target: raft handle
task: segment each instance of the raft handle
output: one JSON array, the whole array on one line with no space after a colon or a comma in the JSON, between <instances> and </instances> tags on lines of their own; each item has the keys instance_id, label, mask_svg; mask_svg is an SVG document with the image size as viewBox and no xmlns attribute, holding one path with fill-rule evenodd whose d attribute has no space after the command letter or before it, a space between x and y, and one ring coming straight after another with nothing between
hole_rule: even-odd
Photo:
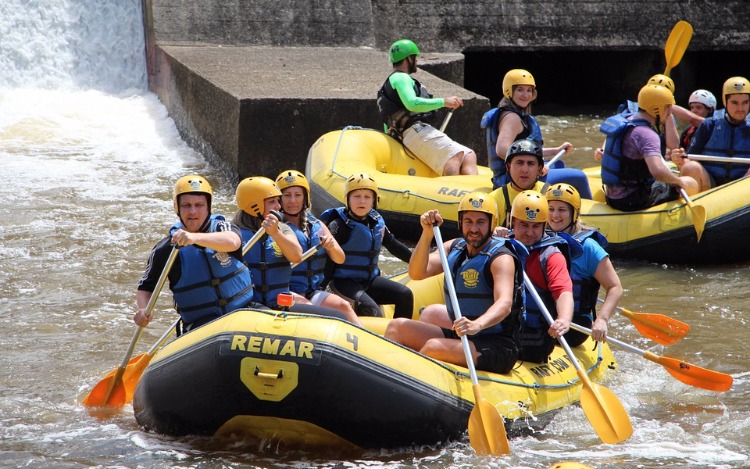
<instances>
[{"instance_id":1,"label":"raft handle","mask_svg":"<svg viewBox=\"0 0 750 469\"><path fill-rule=\"evenodd\" d=\"M268 373L261 372L259 368L256 366L255 368L254 375L261 378L268 379L282 379L283 377L283 369L278 370L278 374Z\"/></svg>"}]
</instances>

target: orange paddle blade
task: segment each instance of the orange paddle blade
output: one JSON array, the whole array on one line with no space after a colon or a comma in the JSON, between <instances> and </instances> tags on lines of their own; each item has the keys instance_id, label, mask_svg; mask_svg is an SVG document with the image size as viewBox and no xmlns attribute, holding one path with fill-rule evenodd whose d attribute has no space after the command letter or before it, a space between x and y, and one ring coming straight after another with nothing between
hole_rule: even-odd
<instances>
[{"instance_id":1,"label":"orange paddle blade","mask_svg":"<svg viewBox=\"0 0 750 469\"><path fill-rule=\"evenodd\" d=\"M601 440L608 444L615 444L626 440L633 434L633 428L627 413L617 396L607 388L590 381L584 370L579 369L578 374L584 385L581 396L580 402L586 416Z\"/></svg>"},{"instance_id":2,"label":"orange paddle blade","mask_svg":"<svg viewBox=\"0 0 750 469\"><path fill-rule=\"evenodd\" d=\"M730 389L733 383L733 379L731 375L726 374L696 366L674 358L659 356L647 351L642 355L647 359L663 366L667 372L680 381L686 384L699 388L713 391L724 392Z\"/></svg>"},{"instance_id":3,"label":"orange paddle blade","mask_svg":"<svg viewBox=\"0 0 750 469\"><path fill-rule=\"evenodd\" d=\"M671 345L677 342L686 336L690 330L690 326L683 322L662 314L648 313L634 313L623 308L619 311L629 319L636 329L644 336L662 345Z\"/></svg>"},{"instance_id":4,"label":"orange paddle blade","mask_svg":"<svg viewBox=\"0 0 750 469\"><path fill-rule=\"evenodd\" d=\"M126 402L126 391L122 379L122 373L117 373L118 369L108 375L99 382L90 392L82 402L86 407L107 407L118 408L123 406Z\"/></svg>"},{"instance_id":5,"label":"orange paddle blade","mask_svg":"<svg viewBox=\"0 0 750 469\"><path fill-rule=\"evenodd\" d=\"M468 426L469 439L472 447L478 455L504 455L510 453L510 449L505 428L503 419L498 410L488 401L481 396L481 391L478 390L479 384L474 384L475 399L476 403L470 415Z\"/></svg>"}]
</instances>

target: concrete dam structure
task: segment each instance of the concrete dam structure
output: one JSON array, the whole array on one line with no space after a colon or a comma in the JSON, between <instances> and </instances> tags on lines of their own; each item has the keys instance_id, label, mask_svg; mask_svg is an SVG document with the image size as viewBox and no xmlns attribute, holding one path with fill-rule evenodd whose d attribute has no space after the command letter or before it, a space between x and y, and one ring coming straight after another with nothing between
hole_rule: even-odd
<instances>
[{"instance_id":1,"label":"concrete dam structure","mask_svg":"<svg viewBox=\"0 0 750 469\"><path fill-rule=\"evenodd\" d=\"M382 128L375 103L375 94L391 70L386 53L391 42L404 37L415 40L422 52L416 77L436 96L461 95L466 106L456 111L446 133L477 151L481 163L486 164L485 142L479 123L482 114L498 102L503 73L512 68L530 69L544 93L542 102L565 106L616 104L634 96L648 77L664 71L664 43L677 20L689 21L695 32L681 64L671 72L677 84L677 101L682 103L696 86L719 91L725 78L736 75L750 76L750 9L743 0L689 1L637 0L626 2L582 0L485 0L467 1L445 0L203 0L143 0L150 87L164 103L184 139L213 163L221 165L236 179L259 174L270 177L289 167L303 170L308 149L321 134L350 125Z\"/></svg>"}]
</instances>

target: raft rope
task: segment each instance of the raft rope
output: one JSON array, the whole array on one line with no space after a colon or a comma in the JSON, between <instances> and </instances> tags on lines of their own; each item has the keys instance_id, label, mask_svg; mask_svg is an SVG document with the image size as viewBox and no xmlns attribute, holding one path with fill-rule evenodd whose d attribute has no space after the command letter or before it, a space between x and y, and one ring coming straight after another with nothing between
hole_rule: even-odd
<instances>
[{"instance_id":1,"label":"raft rope","mask_svg":"<svg viewBox=\"0 0 750 469\"><path fill-rule=\"evenodd\" d=\"M470 379L469 373L457 370L453 367L442 362L422 354L394 341L393 341L363 327L355 325L344 319L305 313L285 312L279 312L264 310L255 310L263 313L273 315L277 318L283 320L310 317L339 321L360 329L365 332L378 337L398 346L405 350L415 353L428 360L434 364L450 372L457 378L465 378ZM477 376L478 380L537 390L552 389L563 389L575 386L581 381L578 377L561 384L521 383L521 382L482 376ZM603 361L602 343L597 343L598 354L596 362L590 367L586 371L588 375L601 366Z\"/></svg>"}]
</instances>

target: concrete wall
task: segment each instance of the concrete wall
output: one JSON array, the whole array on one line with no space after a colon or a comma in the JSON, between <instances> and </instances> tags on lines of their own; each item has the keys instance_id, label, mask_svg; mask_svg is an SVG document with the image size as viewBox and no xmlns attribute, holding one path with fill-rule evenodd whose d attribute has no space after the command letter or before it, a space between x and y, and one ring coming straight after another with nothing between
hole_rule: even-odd
<instances>
[{"instance_id":1,"label":"concrete wall","mask_svg":"<svg viewBox=\"0 0 750 469\"><path fill-rule=\"evenodd\" d=\"M148 0L153 4L155 38L160 43L194 43L238 45L373 47L384 51L391 42L402 37L415 38L426 52L459 52L472 47L555 48L599 49L604 48L662 47L669 31L677 20L687 20L695 29L691 50L745 50L750 42L750 11L745 0L487 0L179 0Z\"/></svg>"}]
</instances>

